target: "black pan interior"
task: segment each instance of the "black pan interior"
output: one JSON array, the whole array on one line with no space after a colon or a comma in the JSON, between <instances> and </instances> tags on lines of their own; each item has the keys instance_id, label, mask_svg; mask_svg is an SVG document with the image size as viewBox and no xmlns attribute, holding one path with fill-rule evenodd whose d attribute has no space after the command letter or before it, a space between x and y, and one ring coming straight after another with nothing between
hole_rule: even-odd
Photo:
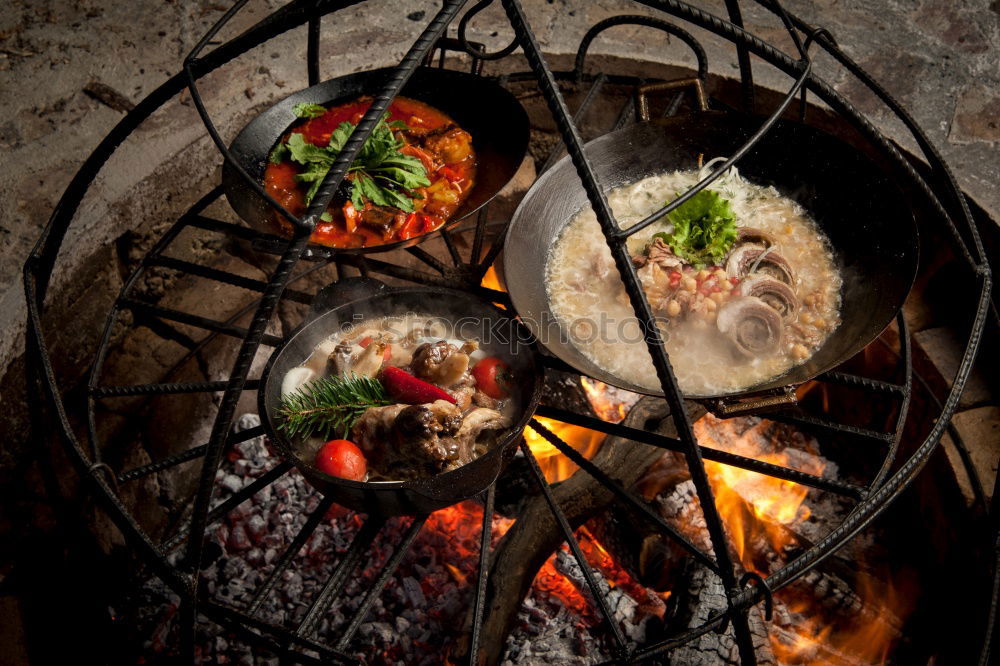
<instances>
[{"instance_id":1,"label":"black pan interior","mask_svg":"<svg viewBox=\"0 0 1000 666\"><path fill-rule=\"evenodd\" d=\"M742 175L755 183L773 186L805 207L831 241L843 280L841 324L809 361L770 381L745 389L741 393L762 391L800 383L842 363L862 349L882 331L902 305L915 277L919 247L917 232L909 205L888 175L864 155L834 137L797 123L781 121L737 165ZM762 118L736 113L708 112L635 125L588 142L585 151L606 191L659 173L697 168L699 155L705 160L732 154L761 125ZM572 216L588 203L572 163L566 157L536 182L517 210L506 239L504 265L508 288L517 311L530 322L550 321L544 277L548 250ZM586 374L632 391L660 394L619 380L596 366L561 336L545 334L542 343L552 352Z\"/></svg>"},{"instance_id":2,"label":"black pan interior","mask_svg":"<svg viewBox=\"0 0 1000 666\"><path fill-rule=\"evenodd\" d=\"M519 167L526 153L529 135L527 115L518 101L506 90L490 79L461 72L434 68L418 68L399 94L426 103L446 113L472 136L478 162L476 181L470 194L446 225L450 227L466 218L492 199L511 179ZM269 153L281 136L294 124L300 121L291 110L299 103L331 105L348 102L366 94L371 95L383 86L393 69L379 69L336 78L297 92L280 101L252 120L237 136L230 147L233 158L258 182L262 181ZM250 224L273 232L273 210L239 175L227 162L223 166L222 182L228 200L235 211ZM391 250L412 243L403 242L344 251L358 252Z\"/></svg>"}]
</instances>

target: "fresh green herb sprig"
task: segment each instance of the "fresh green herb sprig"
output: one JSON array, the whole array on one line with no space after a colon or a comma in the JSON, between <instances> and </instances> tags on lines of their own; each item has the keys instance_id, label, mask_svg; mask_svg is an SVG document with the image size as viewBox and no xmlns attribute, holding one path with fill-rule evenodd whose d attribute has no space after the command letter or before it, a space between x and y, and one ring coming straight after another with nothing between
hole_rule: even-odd
<instances>
[{"instance_id":1,"label":"fresh green herb sprig","mask_svg":"<svg viewBox=\"0 0 1000 666\"><path fill-rule=\"evenodd\" d=\"M337 434L346 439L352 427L367 409L392 404L391 400L380 382L374 378L352 374L344 377L335 376L323 378L309 382L282 399L277 412L282 421L277 427L291 437L303 437L316 433L327 439Z\"/></svg>"},{"instance_id":2,"label":"fresh green herb sprig","mask_svg":"<svg viewBox=\"0 0 1000 666\"><path fill-rule=\"evenodd\" d=\"M421 160L399 153L404 144L392 131L408 129L404 122L389 122L387 112L378 122L348 170L351 175L351 200L356 208L363 208L365 199L375 205L395 207L405 212L414 212L413 200L418 197L413 190L431 185ZM356 127L353 123L343 122L332 132L329 144L325 147L316 146L306 141L302 133L293 132L285 143L280 144L270 153L270 161L278 165L288 158L306 168L296 176L297 181L310 184L305 196L305 203L310 204L326 175ZM301 117L314 118L318 109L327 110L319 105L296 105L294 112Z\"/></svg>"},{"instance_id":3,"label":"fresh green herb sprig","mask_svg":"<svg viewBox=\"0 0 1000 666\"><path fill-rule=\"evenodd\" d=\"M730 203L715 191L703 189L666 216L673 225L673 231L654 234L652 238L661 238L678 257L700 268L710 264L719 264L725 256L737 238L737 229L735 219Z\"/></svg>"}]
</instances>

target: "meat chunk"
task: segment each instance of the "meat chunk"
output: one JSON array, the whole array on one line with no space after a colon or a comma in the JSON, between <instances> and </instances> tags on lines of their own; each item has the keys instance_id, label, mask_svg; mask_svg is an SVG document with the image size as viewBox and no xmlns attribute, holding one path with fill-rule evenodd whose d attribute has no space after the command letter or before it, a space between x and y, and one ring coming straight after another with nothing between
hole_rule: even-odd
<instances>
[{"instance_id":1,"label":"meat chunk","mask_svg":"<svg viewBox=\"0 0 1000 666\"><path fill-rule=\"evenodd\" d=\"M385 238L389 238L400 229L405 222L407 215L392 207L372 206L364 208L360 213L360 218L362 223L380 232Z\"/></svg>"},{"instance_id":2,"label":"meat chunk","mask_svg":"<svg viewBox=\"0 0 1000 666\"><path fill-rule=\"evenodd\" d=\"M414 352L411 367L416 377L443 387L451 387L462 382L467 374L469 363L469 355L459 351L457 347L442 340L434 343L425 343L419 346Z\"/></svg>"},{"instance_id":3,"label":"meat chunk","mask_svg":"<svg viewBox=\"0 0 1000 666\"><path fill-rule=\"evenodd\" d=\"M470 135L459 127L453 127L442 133L433 133L426 136L423 142L424 147L440 156L446 163L451 164L458 162L468 157L472 151L472 140Z\"/></svg>"},{"instance_id":4,"label":"meat chunk","mask_svg":"<svg viewBox=\"0 0 1000 666\"><path fill-rule=\"evenodd\" d=\"M446 401L441 400L421 405L395 405L367 409L352 430L352 439L364 452L370 463L373 479L407 479L431 476L457 467L472 459L464 454L457 437L463 424L462 413L456 406Z\"/></svg>"}]
</instances>

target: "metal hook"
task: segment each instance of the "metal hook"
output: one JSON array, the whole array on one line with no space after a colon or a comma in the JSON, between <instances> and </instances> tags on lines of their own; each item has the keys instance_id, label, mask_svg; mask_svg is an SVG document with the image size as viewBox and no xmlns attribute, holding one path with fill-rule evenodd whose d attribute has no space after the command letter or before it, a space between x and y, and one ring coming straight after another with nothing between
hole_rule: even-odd
<instances>
[{"instance_id":1,"label":"metal hook","mask_svg":"<svg viewBox=\"0 0 1000 666\"><path fill-rule=\"evenodd\" d=\"M759 587L763 590L765 605L765 621L771 622L773 615L773 599L772 592L765 579L759 574L755 572L748 572L741 578L739 583L741 587L746 587L750 581L755 581Z\"/></svg>"},{"instance_id":2,"label":"metal hook","mask_svg":"<svg viewBox=\"0 0 1000 666\"><path fill-rule=\"evenodd\" d=\"M805 42L803 46L804 50L808 51L813 42L820 37L825 37L835 46L839 46L833 35L825 27L815 27L809 31Z\"/></svg>"},{"instance_id":3,"label":"metal hook","mask_svg":"<svg viewBox=\"0 0 1000 666\"><path fill-rule=\"evenodd\" d=\"M113 469L105 462L96 462L90 466L89 471L93 473L98 470L104 471L111 483L117 495L119 492L119 485L117 476Z\"/></svg>"},{"instance_id":4,"label":"metal hook","mask_svg":"<svg viewBox=\"0 0 1000 666\"><path fill-rule=\"evenodd\" d=\"M489 53L481 48L477 48L474 44L467 39L466 32L468 23L474 16L493 3L494 0L482 0L466 12L459 21L458 30L458 38L461 43L463 48L470 56L483 60L494 60L502 58L512 53L518 47L519 41L517 35L505 48L493 53Z\"/></svg>"}]
</instances>

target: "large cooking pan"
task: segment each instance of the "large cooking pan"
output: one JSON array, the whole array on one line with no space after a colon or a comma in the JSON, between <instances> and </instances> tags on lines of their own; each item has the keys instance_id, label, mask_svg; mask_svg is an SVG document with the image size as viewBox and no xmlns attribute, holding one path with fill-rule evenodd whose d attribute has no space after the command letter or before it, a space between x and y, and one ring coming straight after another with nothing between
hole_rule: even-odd
<instances>
[{"instance_id":1,"label":"large cooking pan","mask_svg":"<svg viewBox=\"0 0 1000 666\"><path fill-rule=\"evenodd\" d=\"M307 322L274 352L263 372L258 398L262 423L271 441L285 459L293 463L308 481L322 493L333 497L339 504L368 514L395 515L418 515L432 512L476 495L493 483L514 454L520 435L534 411L540 396L542 371L535 348L524 341L531 337L515 319L493 305L469 294L444 288L383 289L374 295L347 302ZM458 469L424 479L384 482L358 482L329 476L315 467L312 460L301 456L297 446L277 428L276 411L280 403L282 379L289 370L303 362L321 339L363 319L405 314L411 312L445 317L489 334L481 340L485 349L504 355L510 364L516 388L514 422L495 442L488 452Z\"/></svg>"},{"instance_id":2,"label":"large cooking pan","mask_svg":"<svg viewBox=\"0 0 1000 666\"><path fill-rule=\"evenodd\" d=\"M918 233L909 206L888 176L870 159L838 139L801 124L779 121L739 163L740 174L754 183L773 186L802 205L832 242L837 266L843 278L841 324L810 360L771 380L727 395L732 396L770 391L803 382L846 361L879 335L902 305L915 277L919 250ZM537 180L516 211L505 241L504 264L507 286L517 311L547 349L585 375L635 392L663 395L620 379L595 365L569 342L568 336L550 326L543 334L538 324L556 320L549 308L544 277L548 252L564 227L577 212L589 204L573 164L567 156ZM733 154L763 122L761 118L743 114L710 111L638 124L600 137L586 145L585 151L605 191L654 175L698 167L699 154L707 158ZM641 343L626 353L647 353ZM692 398L714 398L719 396L688 395Z\"/></svg>"},{"instance_id":3,"label":"large cooking pan","mask_svg":"<svg viewBox=\"0 0 1000 666\"><path fill-rule=\"evenodd\" d=\"M529 135L528 118L523 108L513 95L491 79L451 70L421 67L417 69L402 90L401 95L427 103L448 115L471 135L477 156L477 173L475 183L468 197L442 228L452 228L491 200L512 178L526 154ZM277 142L299 119L291 109L301 103L331 106L351 101L363 95L373 95L381 88L394 70L385 68L345 76L323 82L286 97L252 120L235 138L229 149L235 159L258 184L262 182L269 154ZM253 227L268 233L280 233L274 218L276 212L239 174L228 161L223 164L222 184L229 203L236 212ZM338 252L353 253L383 252L410 246L423 241L437 233L432 232L404 241L362 248L337 248Z\"/></svg>"}]
</instances>

